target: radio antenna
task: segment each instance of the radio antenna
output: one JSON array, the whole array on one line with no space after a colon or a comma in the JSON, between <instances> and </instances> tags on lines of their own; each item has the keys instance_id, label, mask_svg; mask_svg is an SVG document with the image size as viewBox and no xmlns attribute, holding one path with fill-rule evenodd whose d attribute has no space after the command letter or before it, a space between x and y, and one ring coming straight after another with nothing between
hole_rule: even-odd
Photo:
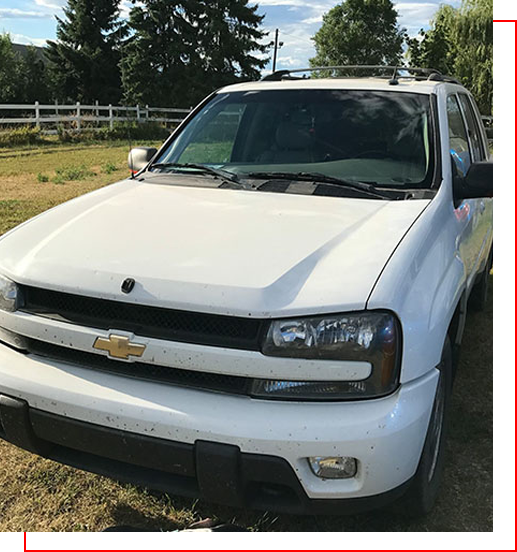
<instances>
[{"instance_id":1,"label":"radio antenna","mask_svg":"<svg viewBox=\"0 0 517 552\"><path fill-rule=\"evenodd\" d=\"M135 177L134 166L133 161L132 146L131 131L131 127L128 123L127 128L127 134L129 146L129 155L131 167L131 171L130 169L131 174L130 179L134 179ZM129 120L130 123L130 118L127 117L128 109L126 105L126 123Z\"/></svg>"}]
</instances>

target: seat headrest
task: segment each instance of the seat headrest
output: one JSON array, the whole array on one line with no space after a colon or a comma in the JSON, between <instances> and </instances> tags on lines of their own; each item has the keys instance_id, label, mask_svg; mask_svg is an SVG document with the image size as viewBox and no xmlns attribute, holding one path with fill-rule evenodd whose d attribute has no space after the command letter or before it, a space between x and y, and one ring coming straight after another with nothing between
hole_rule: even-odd
<instances>
[{"instance_id":1,"label":"seat headrest","mask_svg":"<svg viewBox=\"0 0 517 552\"><path fill-rule=\"evenodd\" d=\"M278 127L276 133L276 142L279 148L285 150L300 150L309 149L311 142L311 137L308 131L304 128L289 122L283 122Z\"/></svg>"}]
</instances>

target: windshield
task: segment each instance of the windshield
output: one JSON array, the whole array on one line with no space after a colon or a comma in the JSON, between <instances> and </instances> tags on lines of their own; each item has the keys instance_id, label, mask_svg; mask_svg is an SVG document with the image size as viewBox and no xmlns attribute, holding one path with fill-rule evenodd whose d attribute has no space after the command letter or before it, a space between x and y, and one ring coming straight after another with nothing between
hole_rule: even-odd
<instances>
[{"instance_id":1,"label":"windshield","mask_svg":"<svg viewBox=\"0 0 517 552\"><path fill-rule=\"evenodd\" d=\"M232 172L242 177L255 173L316 173L331 177L370 183L387 187L430 187L433 167L430 125L430 100L428 95L398 92L347 90L261 90L218 94L192 119L161 156L157 163L200 164Z\"/></svg>"}]
</instances>

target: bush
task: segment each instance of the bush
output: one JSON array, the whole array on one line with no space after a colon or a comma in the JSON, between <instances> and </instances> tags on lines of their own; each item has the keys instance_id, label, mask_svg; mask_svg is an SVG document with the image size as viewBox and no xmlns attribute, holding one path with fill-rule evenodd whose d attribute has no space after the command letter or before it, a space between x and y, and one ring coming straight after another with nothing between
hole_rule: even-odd
<instances>
[{"instance_id":1,"label":"bush","mask_svg":"<svg viewBox=\"0 0 517 552\"><path fill-rule=\"evenodd\" d=\"M5 147L14 146L36 144L41 140L41 131L39 127L26 126L24 127L14 128L6 131L0 132L0 146L7 146Z\"/></svg>"},{"instance_id":2,"label":"bush","mask_svg":"<svg viewBox=\"0 0 517 552\"><path fill-rule=\"evenodd\" d=\"M106 162L102 167L102 171L106 174L110 174L116 171L118 168L114 163L110 162Z\"/></svg>"},{"instance_id":3,"label":"bush","mask_svg":"<svg viewBox=\"0 0 517 552\"><path fill-rule=\"evenodd\" d=\"M94 173L83 165L79 166L69 166L61 167L56 169L56 175L52 182L57 184L61 184L67 181L72 181L83 180L89 177L94 175Z\"/></svg>"},{"instance_id":4,"label":"bush","mask_svg":"<svg viewBox=\"0 0 517 552\"><path fill-rule=\"evenodd\" d=\"M164 140L169 136L170 132L158 123L149 122L140 124L134 121L128 122L115 122L112 129L108 126L99 128L94 127L88 128L84 128L80 133L73 129L67 129L61 126L58 129L58 137L61 142L70 143L93 141L126 140L140 140L147 141Z\"/></svg>"},{"instance_id":5,"label":"bush","mask_svg":"<svg viewBox=\"0 0 517 552\"><path fill-rule=\"evenodd\" d=\"M96 134L99 136L99 139L114 140L123 140L127 139L138 140L164 140L169 136L170 132L162 126L160 124L152 122L139 124L135 121L129 122L115 122L112 129L106 127L97 130Z\"/></svg>"},{"instance_id":6,"label":"bush","mask_svg":"<svg viewBox=\"0 0 517 552\"><path fill-rule=\"evenodd\" d=\"M38 172L37 177L38 182L45 183L49 181L49 177L48 176Z\"/></svg>"},{"instance_id":7,"label":"bush","mask_svg":"<svg viewBox=\"0 0 517 552\"><path fill-rule=\"evenodd\" d=\"M57 133L59 141L63 143L73 143L81 141L83 138L80 133L77 132L72 129L66 129L63 125L59 125L57 129Z\"/></svg>"}]
</instances>

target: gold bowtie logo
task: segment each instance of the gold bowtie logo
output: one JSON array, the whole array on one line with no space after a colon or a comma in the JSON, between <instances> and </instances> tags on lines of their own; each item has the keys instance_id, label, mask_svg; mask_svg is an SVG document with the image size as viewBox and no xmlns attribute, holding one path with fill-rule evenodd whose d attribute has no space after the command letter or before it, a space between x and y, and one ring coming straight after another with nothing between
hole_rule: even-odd
<instances>
[{"instance_id":1,"label":"gold bowtie logo","mask_svg":"<svg viewBox=\"0 0 517 552\"><path fill-rule=\"evenodd\" d=\"M99 337L96 340L93 347L98 350L108 352L108 356L113 358L127 360L131 357L141 357L146 349L145 345L134 343L132 343L128 337L120 336L111 334L108 339Z\"/></svg>"}]
</instances>

